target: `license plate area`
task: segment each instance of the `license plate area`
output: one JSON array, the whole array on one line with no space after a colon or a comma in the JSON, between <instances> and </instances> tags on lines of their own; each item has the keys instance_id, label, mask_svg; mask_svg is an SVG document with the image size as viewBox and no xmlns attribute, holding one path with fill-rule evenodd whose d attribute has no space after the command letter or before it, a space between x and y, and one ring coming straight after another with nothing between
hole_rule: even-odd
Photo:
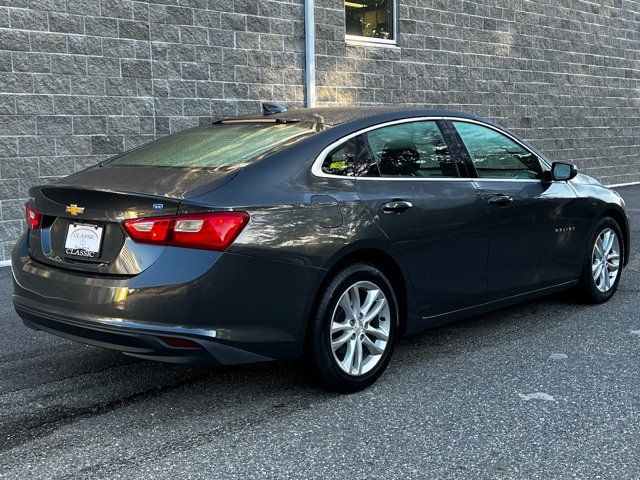
<instances>
[{"instance_id":1,"label":"license plate area","mask_svg":"<svg viewBox=\"0 0 640 480\"><path fill-rule=\"evenodd\" d=\"M104 230L103 226L85 223L77 223L75 222L68 225L65 243L65 254L75 258L94 259L99 257L102 244L102 239Z\"/></svg>"}]
</instances>

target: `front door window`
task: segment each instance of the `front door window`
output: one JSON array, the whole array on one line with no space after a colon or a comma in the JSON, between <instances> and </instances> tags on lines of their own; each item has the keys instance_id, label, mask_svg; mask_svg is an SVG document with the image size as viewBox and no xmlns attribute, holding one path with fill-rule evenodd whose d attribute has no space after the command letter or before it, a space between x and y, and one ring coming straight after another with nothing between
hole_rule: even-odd
<instances>
[{"instance_id":1,"label":"front door window","mask_svg":"<svg viewBox=\"0 0 640 480\"><path fill-rule=\"evenodd\" d=\"M501 179L536 179L541 177L542 170L538 158L531 152L501 133L487 127L473 123L465 122L453 122L453 123L465 146L480 178Z\"/></svg>"}]
</instances>

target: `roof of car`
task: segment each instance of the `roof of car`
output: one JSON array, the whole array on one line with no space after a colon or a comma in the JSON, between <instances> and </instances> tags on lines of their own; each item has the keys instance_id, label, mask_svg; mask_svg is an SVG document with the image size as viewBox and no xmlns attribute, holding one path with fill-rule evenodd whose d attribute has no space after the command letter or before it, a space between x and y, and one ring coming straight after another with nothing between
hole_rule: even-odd
<instances>
[{"instance_id":1,"label":"roof of car","mask_svg":"<svg viewBox=\"0 0 640 480\"><path fill-rule=\"evenodd\" d=\"M489 119L466 112L444 109L422 108L414 106L406 107L395 105L387 106L348 106L293 109L285 112L268 115L264 115L260 112L253 113L221 120L223 122L246 121L250 122L271 121L294 121L314 123L316 131L332 131L332 127L349 124L348 129L354 131L383 123L407 118L424 117L448 117L461 118L478 121L492 126L512 136L518 136ZM547 157L531 145L519 138L519 140L549 164Z\"/></svg>"},{"instance_id":2,"label":"roof of car","mask_svg":"<svg viewBox=\"0 0 640 480\"><path fill-rule=\"evenodd\" d=\"M295 109L271 115L263 115L259 113L244 115L226 120L258 120L277 119L287 121L296 120L321 124L327 127L334 126L357 120L385 115L392 115L398 118L420 116L449 116L485 120L468 113L450 110L444 110L410 107L388 106L351 106L349 107L327 107Z\"/></svg>"}]
</instances>

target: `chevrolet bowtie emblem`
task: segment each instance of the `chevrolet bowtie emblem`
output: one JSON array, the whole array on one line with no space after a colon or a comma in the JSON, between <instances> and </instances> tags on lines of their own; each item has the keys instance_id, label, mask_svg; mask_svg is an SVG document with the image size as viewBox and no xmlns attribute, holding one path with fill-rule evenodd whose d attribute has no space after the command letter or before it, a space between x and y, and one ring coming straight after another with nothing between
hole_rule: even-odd
<instances>
[{"instance_id":1,"label":"chevrolet bowtie emblem","mask_svg":"<svg viewBox=\"0 0 640 480\"><path fill-rule=\"evenodd\" d=\"M66 212L72 214L70 215L76 216L83 213L85 209L85 207L78 207L75 203L70 205L66 207Z\"/></svg>"}]
</instances>

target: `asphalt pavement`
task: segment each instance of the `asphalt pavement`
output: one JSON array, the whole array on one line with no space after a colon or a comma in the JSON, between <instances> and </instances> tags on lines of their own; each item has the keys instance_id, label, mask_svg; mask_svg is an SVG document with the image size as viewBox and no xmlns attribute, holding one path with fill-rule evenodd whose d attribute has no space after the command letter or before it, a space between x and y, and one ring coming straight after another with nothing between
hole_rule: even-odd
<instances>
[{"instance_id":1,"label":"asphalt pavement","mask_svg":"<svg viewBox=\"0 0 640 480\"><path fill-rule=\"evenodd\" d=\"M633 224L632 259L615 297L605 305L585 307L562 293L402 339L386 373L371 389L348 396L329 394L310 384L295 361L227 368L187 367L136 360L111 351L85 346L25 328L14 312L10 301L11 269L0 268L0 478L343 478L444 478L494 479L640 478L640 186L619 188L627 201Z\"/></svg>"}]
</instances>

